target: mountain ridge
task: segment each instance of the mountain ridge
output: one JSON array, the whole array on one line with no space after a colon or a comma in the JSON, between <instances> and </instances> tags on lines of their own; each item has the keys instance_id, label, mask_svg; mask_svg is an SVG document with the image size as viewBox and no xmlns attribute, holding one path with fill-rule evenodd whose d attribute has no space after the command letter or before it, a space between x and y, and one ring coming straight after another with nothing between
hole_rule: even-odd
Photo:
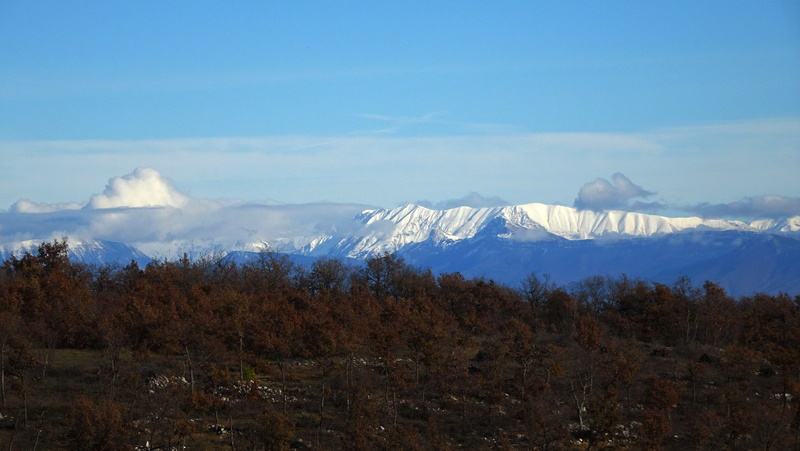
<instances>
[{"instance_id":1,"label":"mountain ridge","mask_svg":"<svg viewBox=\"0 0 800 451\"><path fill-rule=\"evenodd\" d=\"M537 203L513 206L476 208L466 206L443 210L434 210L418 205L410 204L392 209L380 209L363 211L357 218L367 226L367 232L359 242L351 245L349 256L360 257L386 252L395 252L408 244L421 242L431 239L436 242L457 241L473 237L494 218L502 217L509 225L508 238L526 242L559 237L572 240L643 237L680 232L690 229L731 230L759 232L772 231L776 226L756 228L742 222L717 219L704 219L697 217L675 218L640 213L611 210L600 212L589 210L580 210L570 207ZM391 231L387 231L388 227L375 227L382 223L392 223Z\"/></svg>"},{"instance_id":2,"label":"mountain ridge","mask_svg":"<svg viewBox=\"0 0 800 451\"><path fill-rule=\"evenodd\" d=\"M626 274L662 282L680 275L724 280L723 286L738 295L760 290L800 292L800 262L800 217L751 222L693 217L675 218L633 212L580 210L564 206L531 203L523 205L476 208L467 206L438 210L410 204L391 209L365 209L348 220L335 205L299 211L266 207L253 210L252 215L268 228L247 228L245 237L222 235L188 239L166 230L160 240L145 242L125 242L103 238L69 239L71 258L91 264L128 264L132 260L143 265L152 259L169 260L186 256L191 259L231 256L232 261L245 262L264 249L296 256L300 261L320 257L360 260L388 253L396 253L416 265L430 268L436 272L460 272L469 277L484 277L514 285L532 272L553 274L555 281L567 283L594 275ZM43 240L8 241L0 246L0 257L31 251ZM137 209L125 210L126 218L134 218ZM145 214L153 215L152 206ZM216 218L222 224L226 218Z\"/></svg>"}]
</instances>

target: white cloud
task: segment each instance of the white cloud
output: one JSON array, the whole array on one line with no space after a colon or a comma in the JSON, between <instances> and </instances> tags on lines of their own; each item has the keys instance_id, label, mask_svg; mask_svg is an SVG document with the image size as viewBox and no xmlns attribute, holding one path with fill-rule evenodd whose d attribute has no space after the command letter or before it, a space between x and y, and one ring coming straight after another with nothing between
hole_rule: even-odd
<instances>
[{"instance_id":1,"label":"white cloud","mask_svg":"<svg viewBox=\"0 0 800 451\"><path fill-rule=\"evenodd\" d=\"M138 168L132 173L124 176L111 178L103 193L99 195L92 195L86 208L99 209L126 207L134 208L139 207L152 207L159 206L180 207L184 206L189 202L190 198L178 190L154 168Z\"/></svg>"},{"instance_id":2,"label":"white cloud","mask_svg":"<svg viewBox=\"0 0 800 451\"><path fill-rule=\"evenodd\" d=\"M615 173L612 177L612 182L602 178L598 178L591 182L585 184L580 190L574 204L576 208L599 211L605 210L618 209L626 210L631 209L630 201L637 198L645 198L656 194L646 190L630 181L623 173ZM641 207L641 204L636 205Z\"/></svg>"},{"instance_id":3,"label":"white cloud","mask_svg":"<svg viewBox=\"0 0 800 451\"><path fill-rule=\"evenodd\" d=\"M21 199L11 205L9 211L17 213L45 213L66 210L74 210L83 208L85 204L75 202L71 202L54 204L36 203L26 199Z\"/></svg>"}]
</instances>

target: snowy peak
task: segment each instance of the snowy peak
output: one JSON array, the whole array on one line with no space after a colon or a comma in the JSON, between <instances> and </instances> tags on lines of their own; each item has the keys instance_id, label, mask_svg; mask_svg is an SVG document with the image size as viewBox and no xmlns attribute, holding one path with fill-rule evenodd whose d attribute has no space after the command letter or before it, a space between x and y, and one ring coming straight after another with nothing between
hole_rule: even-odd
<instances>
[{"instance_id":1,"label":"snowy peak","mask_svg":"<svg viewBox=\"0 0 800 451\"><path fill-rule=\"evenodd\" d=\"M795 233L800 232L800 216L796 216L785 219L778 220L774 219L768 219L755 221L750 224L751 227L757 230L775 233Z\"/></svg>"},{"instance_id":2,"label":"snowy peak","mask_svg":"<svg viewBox=\"0 0 800 451\"><path fill-rule=\"evenodd\" d=\"M125 265L133 261L141 265L149 263L151 258L131 245L117 242L88 239L77 240L69 238L68 243L68 256L71 260L93 265ZM4 260L10 259L12 255L20 259L26 253L36 255L42 240L24 240L0 246L0 257Z\"/></svg>"},{"instance_id":3,"label":"snowy peak","mask_svg":"<svg viewBox=\"0 0 800 451\"><path fill-rule=\"evenodd\" d=\"M444 210L433 210L417 205L408 205L389 210L383 209L363 213L360 218L368 226L388 223L396 225L390 236L393 243L399 245L422 241L432 238L437 241L450 240L458 240L473 237L490 220L498 216L502 209L498 207L480 209L468 207L461 207Z\"/></svg>"},{"instance_id":4,"label":"snowy peak","mask_svg":"<svg viewBox=\"0 0 800 451\"><path fill-rule=\"evenodd\" d=\"M683 218L670 218L633 212L613 211L598 212L562 206L532 203L527 205L485 208L461 207L444 210L433 210L413 204L391 209L367 210L356 218L366 225L364 234L350 249L349 256L361 256L385 252L394 252L409 244L431 241L436 245L445 246L449 243L472 238L498 218L506 224L506 232L499 237L527 242L547 240L557 237L569 240L581 240L608 237L623 238L644 237L690 230L717 230L758 231L754 228L738 221L708 220L695 217Z\"/></svg>"},{"instance_id":5,"label":"snowy peak","mask_svg":"<svg viewBox=\"0 0 800 451\"><path fill-rule=\"evenodd\" d=\"M677 232L689 229L750 230L751 228L741 222L718 220L705 220L697 217L681 218L671 218L640 213L619 211L608 211L598 212L562 206L532 203L527 205L505 207L502 212L509 222L523 226L538 225L553 234L571 240L592 239L606 236L631 237L644 237Z\"/></svg>"}]
</instances>

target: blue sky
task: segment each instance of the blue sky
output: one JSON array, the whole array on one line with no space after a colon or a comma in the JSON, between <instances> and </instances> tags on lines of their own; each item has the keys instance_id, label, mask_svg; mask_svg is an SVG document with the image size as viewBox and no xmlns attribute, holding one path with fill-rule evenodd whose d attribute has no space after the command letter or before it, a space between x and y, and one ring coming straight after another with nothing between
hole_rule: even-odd
<instances>
[{"instance_id":1,"label":"blue sky","mask_svg":"<svg viewBox=\"0 0 800 451\"><path fill-rule=\"evenodd\" d=\"M0 210L23 198L42 203L86 202L112 178L131 173L136 167L154 167L190 197L218 199L354 202L390 207L405 202L447 200L474 192L516 203L539 202L572 205L581 188L621 173L640 188L641 198L662 213L696 212L699 205L722 206L773 194L793 203L800 194L800 5L794 1L341 2L36 1L4 0L0 10Z\"/></svg>"}]
</instances>

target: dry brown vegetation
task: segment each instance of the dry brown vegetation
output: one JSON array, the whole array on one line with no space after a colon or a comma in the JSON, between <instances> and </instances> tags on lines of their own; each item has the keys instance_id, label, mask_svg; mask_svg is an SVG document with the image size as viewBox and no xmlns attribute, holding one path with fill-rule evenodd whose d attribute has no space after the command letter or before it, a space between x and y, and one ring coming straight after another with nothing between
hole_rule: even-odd
<instances>
[{"instance_id":1,"label":"dry brown vegetation","mask_svg":"<svg viewBox=\"0 0 800 451\"><path fill-rule=\"evenodd\" d=\"M238 266L219 260L155 262L144 267L88 268L68 261L65 242L43 243L36 254L4 261L0 280L0 448L12 450L220 449L243 450L333 449L535 449L544 450L603 449L747 449L800 450L800 297L758 295L734 300L711 281L698 288L683 279L669 286L624 278L591 278L569 287L558 287L533 274L517 289L455 274L431 275L390 254L368 260L364 267L352 268L337 260L322 259L307 268L292 264L284 255L266 254L256 263Z\"/></svg>"}]
</instances>

